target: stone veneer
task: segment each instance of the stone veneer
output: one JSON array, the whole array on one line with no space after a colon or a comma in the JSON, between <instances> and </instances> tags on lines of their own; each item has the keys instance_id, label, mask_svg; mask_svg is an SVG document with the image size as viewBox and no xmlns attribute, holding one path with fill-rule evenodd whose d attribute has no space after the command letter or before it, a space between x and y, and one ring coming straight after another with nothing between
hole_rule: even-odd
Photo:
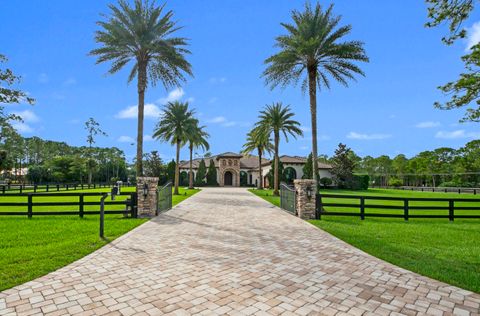
<instances>
[{"instance_id":1,"label":"stone veneer","mask_svg":"<svg viewBox=\"0 0 480 316\"><path fill-rule=\"evenodd\" d=\"M306 220L311 219L315 219L316 199L316 195L317 181L310 179L297 179L293 181L296 193L296 211L299 217ZM309 187L311 190L311 197L309 198L307 194L307 190Z\"/></svg>"},{"instance_id":2,"label":"stone veneer","mask_svg":"<svg viewBox=\"0 0 480 316\"><path fill-rule=\"evenodd\" d=\"M138 204L137 211L138 217L152 217L156 216L157 206L157 190L159 177L137 177L137 196ZM148 194L146 197L143 195L143 191L144 183L147 183L148 187Z\"/></svg>"},{"instance_id":3,"label":"stone veneer","mask_svg":"<svg viewBox=\"0 0 480 316\"><path fill-rule=\"evenodd\" d=\"M240 158L234 157L224 156L226 157L218 156L219 163L218 161L219 184L221 187L225 186L225 173L229 170L232 174L232 186L236 187L240 187Z\"/></svg>"}]
</instances>

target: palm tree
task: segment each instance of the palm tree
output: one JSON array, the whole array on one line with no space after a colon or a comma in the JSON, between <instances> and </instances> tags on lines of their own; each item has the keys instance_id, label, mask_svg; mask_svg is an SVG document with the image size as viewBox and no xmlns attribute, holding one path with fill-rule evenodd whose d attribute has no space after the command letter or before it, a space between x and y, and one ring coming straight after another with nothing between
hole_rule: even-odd
<instances>
[{"instance_id":1,"label":"palm tree","mask_svg":"<svg viewBox=\"0 0 480 316\"><path fill-rule=\"evenodd\" d=\"M95 40L103 46L93 50L89 54L98 57L97 64L109 61L113 62L108 73L115 74L131 61L133 65L127 81L131 82L136 76L137 80L138 102L138 119L136 165L137 176L143 176L143 136L145 91L149 83L154 86L160 81L166 89L179 86L182 82L186 81L185 74L192 75L191 65L184 57L191 52L187 48L187 39L179 37L175 37L171 35L180 29L172 18L174 13L170 10L163 15L165 5L157 6L154 0L135 0L132 6L126 0L119 0L117 5L108 5L111 13L107 20L97 22L101 29L95 32Z\"/></svg>"},{"instance_id":2,"label":"palm tree","mask_svg":"<svg viewBox=\"0 0 480 316\"><path fill-rule=\"evenodd\" d=\"M198 120L195 120L194 124L189 127L191 128L188 132L188 138L190 155L189 174L189 188L192 189L194 188L193 170L193 150L196 148L201 148L205 151L209 151L209 144L206 138L209 138L209 134L204 130L205 126L198 126Z\"/></svg>"},{"instance_id":3,"label":"palm tree","mask_svg":"<svg viewBox=\"0 0 480 316\"><path fill-rule=\"evenodd\" d=\"M347 79L355 79L354 74L364 75L363 71L352 62L368 62L369 60L365 53L362 42L345 40L344 37L350 33L351 29L350 25L341 26L337 28L341 17L332 15L333 4L324 13L318 1L314 9L307 1L304 12L292 11L293 24L281 23L288 33L276 38L276 45L281 51L265 60L267 67L263 74L266 80L266 84L270 85L272 89L278 86L285 87L290 84L295 84L302 79L302 90L305 91L308 85L310 101L312 141L313 180L318 172L317 129L317 104L316 97L317 87L330 89L330 78L348 87Z\"/></svg>"},{"instance_id":4,"label":"palm tree","mask_svg":"<svg viewBox=\"0 0 480 316\"><path fill-rule=\"evenodd\" d=\"M283 133L287 142L288 142L288 134L295 138L298 136L303 136L302 130L300 128L300 123L292 119L295 114L291 111L289 106L284 106L279 102L271 105L266 105L264 109L260 112L259 121L256 125L261 133L268 136L273 132L274 138L274 190L273 195L279 195L278 189L279 187L279 149L280 133Z\"/></svg>"},{"instance_id":5,"label":"palm tree","mask_svg":"<svg viewBox=\"0 0 480 316\"><path fill-rule=\"evenodd\" d=\"M252 151L257 150L259 161L258 169L259 177L258 189L263 189L262 164L262 157L265 152L271 153L273 151L274 147L268 134L262 133L260 128L256 127L247 134L247 138L246 142L243 146L243 154L249 155Z\"/></svg>"},{"instance_id":6,"label":"palm tree","mask_svg":"<svg viewBox=\"0 0 480 316\"><path fill-rule=\"evenodd\" d=\"M169 102L164 108L162 117L154 129L153 138L166 142L170 142L172 145L176 145L176 161L174 191L175 196L179 194L179 173L180 151L181 147L188 141L188 134L192 127L197 121L193 116L195 111L188 109L189 106L187 102L183 103L178 101L174 102Z\"/></svg>"}]
</instances>

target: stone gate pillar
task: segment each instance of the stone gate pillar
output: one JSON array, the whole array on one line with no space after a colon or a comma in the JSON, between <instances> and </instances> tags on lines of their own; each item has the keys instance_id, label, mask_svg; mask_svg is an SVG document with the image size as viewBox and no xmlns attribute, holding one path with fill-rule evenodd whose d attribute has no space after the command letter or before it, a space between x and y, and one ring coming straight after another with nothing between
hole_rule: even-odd
<instances>
[{"instance_id":1,"label":"stone gate pillar","mask_svg":"<svg viewBox=\"0 0 480 316\"><path fill-rule=\"evenodd\" d=\"M137 209L138 217L152 217L156 216L157 204L157 197L158 177L137 177ZM144 187L146 183L147 187Z\"/></svg>"},{"instance_id":2,"label":"stone gate pillar","mask_svg":"<svg viewBox=\"0 0 480 316\"><path fill-rule=\"evenodd\" d=\"M306 220L311 219L315 219L316 200L317 186L317 181L312 179L297 179L293 181L296 193L296 211L299 217Z\"/></svg>"}]
</instances>

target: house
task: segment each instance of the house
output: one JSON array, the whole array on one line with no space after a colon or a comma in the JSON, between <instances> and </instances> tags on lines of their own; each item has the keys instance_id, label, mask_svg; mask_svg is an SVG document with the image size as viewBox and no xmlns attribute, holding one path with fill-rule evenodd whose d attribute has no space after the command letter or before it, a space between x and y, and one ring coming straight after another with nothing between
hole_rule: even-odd
<instances>
[{"instance_id":1,"label":"house","mask_svg":"<svg viewBox=\"0 0 480 316\"><path fill-rule=\"evenodd\" d=\"M263 181L264 187L269 187L268 178L268 174L271 168L271 160L266 159L262 159L262 175L260 176L258 172L259 161L258 156L252 155L244 155L231 152L227 152L207 158L203 158L208 169L211 160L213 160L217 172L217 181L220 186L257 186L259 181ZM283 164L284 172L287 178L287 182L293 182L294 179L301 179L303 175L303 168L307 160L305 157L283 155L279 157L282 164ZM189 161L181 161L179 165L181 182L188 183L188 174L190 166ZM325 177L332 178L331 170L331 166L323 163L319 163L319 170L320 178ZM192 160L192 169L195 177L197 173L200 162L202 158Z\"/></svg>"}]
</instances>

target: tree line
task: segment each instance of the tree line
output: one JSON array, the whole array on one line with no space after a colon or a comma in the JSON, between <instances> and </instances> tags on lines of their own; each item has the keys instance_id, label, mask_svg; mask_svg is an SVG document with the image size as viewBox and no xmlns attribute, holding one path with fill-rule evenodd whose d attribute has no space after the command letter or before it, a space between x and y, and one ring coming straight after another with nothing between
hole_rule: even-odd
<instances>
[{"instance_id":1,"label":"tree line","mask_svg":"<svg viewBox=\"0 0 480 316\"><path fill-rule=\"evenodd\" d=\"M480 140L474 140L467 143L462 147L458 149L443 147L428 151L423 151L408 159L405 154L399 154L393 157L386 155L375 157L369 155L362 157L358 156L353 150L349 149L348 153L348 157L353 166L353 172L359 175L364 174L369 176L371 185L376 186L411 186L476 187L480 186ZM323 155L319 159L320 162L332 163L334 159Z\"/></svg>"},{"instance_id":2,"label":"tree line","mask_svg":"<svg viewBox=\"0 0 480 316\"><path fill-rule=\"evenodd\" d=\"M5 131L1 133L4 137L0 145L0 170L3 180L40 183L57 182L69 182L88 183L90 171L91 173L90 182L102 183L119 180L128 181L129 177L134 179L134 174L130 171L123 151L115 147L111 148L105 148L86 146L71 146L64 142L45 140L38 137L30 137L26 138L21 136L13 130L9 130L9 136ZM29 170L25 176L20 173L25 168Z\"/></svg>"}]
</instances>

